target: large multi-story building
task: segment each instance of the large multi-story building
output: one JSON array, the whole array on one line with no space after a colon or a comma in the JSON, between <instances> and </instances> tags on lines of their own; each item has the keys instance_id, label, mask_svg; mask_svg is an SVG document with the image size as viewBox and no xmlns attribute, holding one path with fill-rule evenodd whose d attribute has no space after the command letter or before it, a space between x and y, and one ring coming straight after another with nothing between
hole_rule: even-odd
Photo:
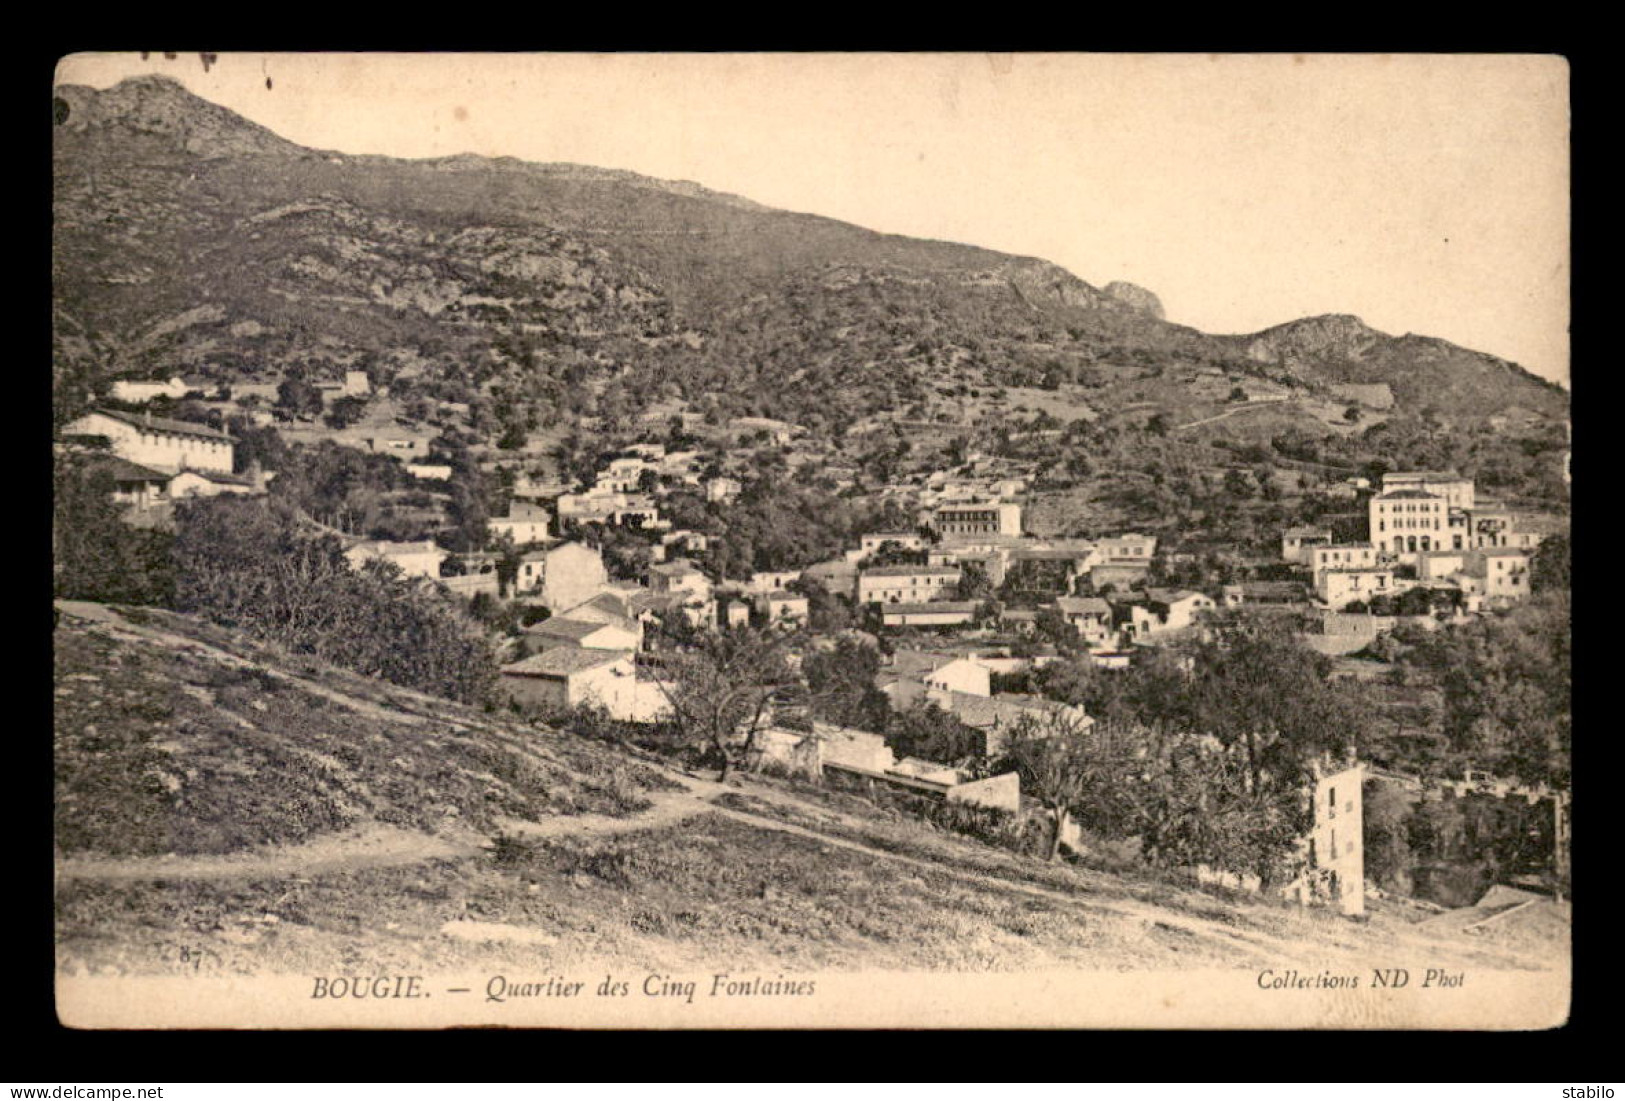
<instances>
[{"instance_id":1,"label":"large multi-story building","mask_svg":"<svg viewBox=\"0 0 1625 1101\"><path fill-rule=\"evenodd\" d=\"M894 566L868 569L859 573L857 587L858 603L921 603L930 601L948 591L959 582L962 572L955 566Z\"/></svg>"},{"instance_id":2,"label":"large multi-story building","mask_svg":"<svg viewBox=\"0 0 1625 1101\"><path fill-rule=\"evenodd\" d=\"M1450 549L1452 544L1451 517L1447 497L1426 490L1411 488L1390 490L1386 489L1369 502L1369 540L1379 553L1393 555L1402 562L1415 563L1417 554L1439 549Z\"/></svg>"},{"instance_id":3,"label":"large multi-story building","mask_svg":"<svg viewBox=\"0 0 1625 1101\"><path fill-rule=\"evenodd\" d=\"M173 474L185 470L213 471L228 474L233 470L234 440L230 435L208 425L119 411L97 410L68 423L62 431L65 436L99 436L108 439L114 455L145 467Z\"/></svg>"},{"instance_id":4,"label":"large multi-story building","mask_svg":"<svg viewBox=\"0 0 1625 1101\"><path fill-rule=\"evenodd\" d=\"M921 519L940 535L1020 535L1022 530L1022 510L1019 504L1006 501L958 502L940 505L925 511Z\"/></svg>"}]
</instances>

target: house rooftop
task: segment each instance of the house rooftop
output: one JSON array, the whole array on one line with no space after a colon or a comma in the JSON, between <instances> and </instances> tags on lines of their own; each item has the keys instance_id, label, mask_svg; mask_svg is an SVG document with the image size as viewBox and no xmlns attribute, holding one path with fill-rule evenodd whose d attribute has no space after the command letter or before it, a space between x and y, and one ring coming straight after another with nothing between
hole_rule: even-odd
<instances>
[{"instance_id":1,"label":"house rooftop","mask_svg":"<svg viewBox=\"0 0 1625 1101\"><path fill-rule=\"evenodd\" d=\"M142 429L228 442L234 440L229 434L205 424L99 408L96 413Z\"/></svg>"},{"instance_id":2,"label":"house rooftop","mask_svg":"<svg viewBox=\"0 0 1625 1101\"><path fill-rule=\"evenodd\" d=\"M958 576L961 571L951 566L890 566L866 569L861 571L860 578L877 577L891 577L928 575L933 576Z\"/></svg>"},{"instance_id":3,"label":"house rooftop","mask_svg":"<svg viewBox=\"0 0 1625 1101\"><path fill-rule=\"evenodd\" d=\"M655 574L666 577L679 577L702 572L690 561L683 559L679 559L668 563L653 565L649 567L649 572Z\"/></svg>"},{"instance_id":4,"label":"house rooftop","mask_svg":"<svg viewBox=\"0 0 1625 1101\"><path fill-rule=\"evenodd\" d=\"M1393 479L1399 479L1412 480L1417 479L1463 481L1468 480L1458 473L1454 471L1424 470L1416 470L1412 471L1397 471L1389 472L1383 476L1384 482Z\"/></svg>"},{"instance_id":5,"label":"house rooftop","mask_svg":"<svg viewBox=\"0 0 1625 1101\"><path fill-rule=\"evenodd\" d=\"M1301 526L1285 529L1284 536L1290 538L1304 538L1323 537L1330 538L1331 533L1329 528L1322 528Z\"/></svg>"},{"instance_id":6,"label":"house rooftop","mask_svg":"<svg viewBox=\"0 0 1625 1101\"><path fill-rule=\"evenodd\" d=\"M443 553L439 547L432 541L404 542L395 542L383 540L362 540L348 548L349 551L362 551L384 556L429 553Z\"/></svg>"},{"instance_id":7,"label":"house rooftop","mask_svg":"<svg viewBox=\"0 0 1625 1101\"><path fill-rule=\"evenodd\" d=\"M502 667L500 671L506 675L547 677L556 678L566 677L629 659L632 652L624 650L599 650L556 647L538 653L521 661Z\"/></svg>"},{"instance_id":8,"label":"house rooftop","mask_svg":"<svg viewBox=\"0 0 1625 1101\"><path fill-rule=\"evenodd\" d=\"M963 614L974 613L979 605L973 601L940 601L920 603L900 603L886 604L882 606L882 615L944 613Z\"/></svg>"},{"instance_id":9,"label":"house rooftop","mask_svg":"<svg viewBox=\"0 0 1625 1101\"><path fill-rule=\"evenodd\" d=\"M1112 607L1106 600L1096 597L1060 597L1055 602L1057 609L1064 615L1091 614L1109 615Z\"/></svg>"},{"instance_id":10,"label":"house rooftop","mask_svg":"<svg viewBox=\"0 0 1625 1101\"><path fill-rule=\"evenodd\" d=\"M1439 495L1420 490L1408 489L1387 491L1374 498L1378 500L1417 499L1437 500L1442 499Z\"/></svg>"},{"instance_id":11,"label":"house rooftop","mask_svg":"<svg viewBox=\"0 0 1625 1101\"><path fill-rule=\"evenodd\" d=\"M606 628L606 624L584 620L572 619L566 616L554 616L525 628L525 633L538 636L578 641Z\"/></svg>"},{"instance_id":12,"label":"house rooftop","mask_svg":"<svg viewBox=\"0 0 1625 1101\"><path fill-rule=\"evenodd\" d=\"M94 469L98 472L107 472L118 482L144 482L167 483L176 475L160 472L116 456L109 455L94 462Z\"/></svg>"},{"instance_id":13,"label":"house rooftop","mask_svg":"<svg viewBox=\"0 0 1625 1101\"><path fill-rule=\"evenodd\" d=\"M1153 603L1172 604L1204 595L1192 590L1157 588L1150 588L1146 590L1147 599Z\"/></svg>"}]
</instances>

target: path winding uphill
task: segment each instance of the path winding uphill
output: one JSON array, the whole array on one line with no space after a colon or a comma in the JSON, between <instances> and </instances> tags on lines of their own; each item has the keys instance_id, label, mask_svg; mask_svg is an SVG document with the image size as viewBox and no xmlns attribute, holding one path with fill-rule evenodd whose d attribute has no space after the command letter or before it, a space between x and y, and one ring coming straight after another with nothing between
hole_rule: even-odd
<instances>
[{"instance_id":1,"label":"path winding uphill","mask_svg":"<svg viewBox=\"0 0 1625 1101\"><path fill-rule=\"evenodd\" d=\"M845 966L889 953L895 966L923 966L956 952L980 967L1136 963L1143 966L1272 966L1284 961L1358 966L1382 952L1511 967L1552 967L1554 955L1478 940L1442 923L1418 925L1391 911L1364 923L1077 866L1042 864L838 793L796 790L770 778L738 773L728 785L677 770L661 760L327 669L289 662L232 635L171 614L62 603L58 642L59 953L65 965L164 970L172 937L204 935L255 967L262 924L275 923L284 966L298 970L366 936L372 952L437 951L436 943L535 945L578 958L677 959L715 945L798 960L810 952ZM311 811L343 810L326 832L310 832ZM141 815L131 815L130 776L143 776ZM146 715L139 730L118 712Z\"/></svg>"}]
</instances>

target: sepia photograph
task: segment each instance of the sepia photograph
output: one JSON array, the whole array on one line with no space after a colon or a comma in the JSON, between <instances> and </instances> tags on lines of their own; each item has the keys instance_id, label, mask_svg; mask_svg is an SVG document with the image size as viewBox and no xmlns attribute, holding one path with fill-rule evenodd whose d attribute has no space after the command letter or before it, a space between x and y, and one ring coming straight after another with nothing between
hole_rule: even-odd
<instances>
[{"instance_id":1,"label":"sepia photograph","mask_svg":"<svg viewBox=\"0 0 1625 1101\"><path fill-rule=\"evenodd\" d=\"M1570 100L1568 61L1543 55L797 53L151 53L69 54L52 83L53 814L56 1016L72 1029L733 1028L1554 1029L1568 1020L1571 993Z\"/></svg>"}]
</instances>

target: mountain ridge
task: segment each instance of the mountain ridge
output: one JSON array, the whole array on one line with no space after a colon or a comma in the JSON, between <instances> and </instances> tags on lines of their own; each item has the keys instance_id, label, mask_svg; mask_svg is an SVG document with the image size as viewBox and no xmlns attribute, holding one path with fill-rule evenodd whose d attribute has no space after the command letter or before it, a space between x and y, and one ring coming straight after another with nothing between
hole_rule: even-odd
<instances>
[{"instance_id":1,"label":"mountain ridge","mask_svg":"<svg viewBox=\"0 0 1625 1101\"><path fill-rule=\"evenodd\" d=\"M745 357L765 362L810 355L832 361L841 355L835 332L859 335L838 374L866 391L848 405L854 416L882 401L920 400L930 388L933 353L992 385L1029 385L1058 369L1073 380L1102 362L1212 363L1232 372L1277 374L1286 383L1314 389L1349 382L1391 381L1403 406L1415 410L1435 395L1475 418L1524 406L1552 418L1565 412L1566 392L1515 365L1432 338L1387 336L1346 315L1298 319L1251 334L1216 335L1168 322L1154 293L1119 280L1100 288L1049 261L958 243L887 234L815 214L781 211L689 181L663 181L626 170L465 154L414 160L306 149L191 93L170 77L137 77L102 91L71 85L57 87L57 307L93 344L128 345L138 331L228 298L224 331L202 329L117 370L142 372L228 361L268 363L293 349L337 342L339 358L405 356L386 320L420 351L436 325L458 346L456 360L504 354L498 340L463 323L477 315L489 331L520 333L518 361L558 352L558 334L568 334L568 351L612 370L647 359L634 346L646 341L698 343L702 360L735 353L739 326L756 329ZM235 263L233 252L256 256L275 229L249 222L270 209L326 196L353 205L372 221L358 230L282 243L302 254L269 256L267 265ZM647 366L686 397L702 386L783 391L775 371L675 362ZM505 273L498 258L448 255L442 243L475 226L493 230L491 249L536 249L540 258ZM280 351L230 335L247 321L285 336ZM590 273L582 287L557 286L559 252ZM790 415L783 395L740 398ZM601 309L611 316L608 330L586 316ZM911 379L895 383L870 376L899 371ZM642 306L627 314L626 287Z\"/></svg>"}]
</instances>

